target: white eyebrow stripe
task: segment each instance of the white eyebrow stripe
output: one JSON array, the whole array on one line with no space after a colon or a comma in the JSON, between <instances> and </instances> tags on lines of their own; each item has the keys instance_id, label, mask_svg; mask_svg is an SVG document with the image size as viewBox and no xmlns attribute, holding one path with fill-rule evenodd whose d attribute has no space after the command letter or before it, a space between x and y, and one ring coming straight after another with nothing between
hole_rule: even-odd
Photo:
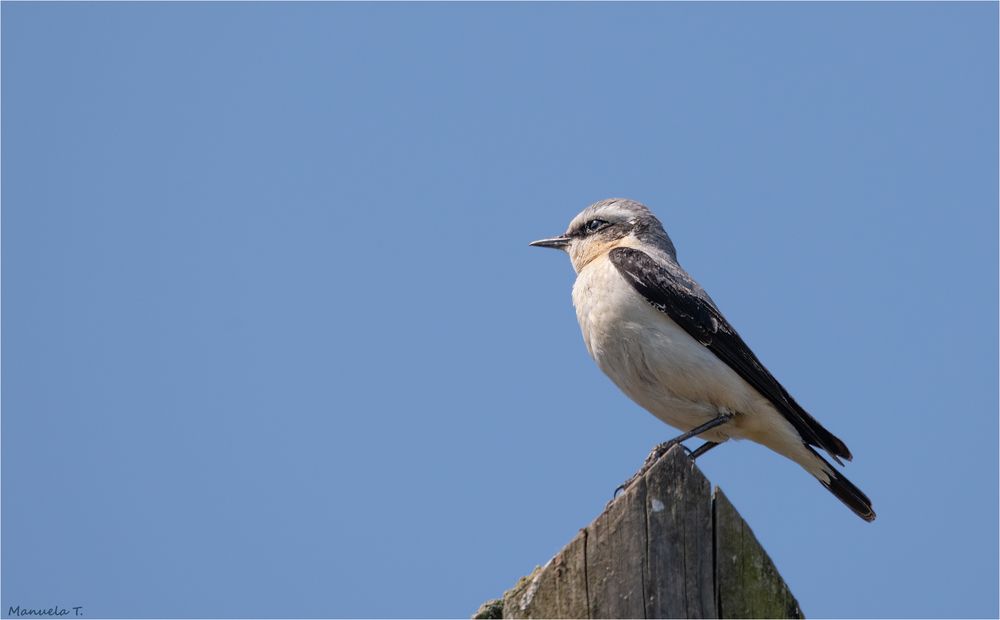
<instances>
[{"instance_id":1,"label":"white eyebrow stripe","mask_svg":"<svg viewBox=\"0 0 1000 620\"><path fill-rule=\"evenodd\" d=\"M636 215L634 211L629 209L616 205L608 205L592 210L586 210L573 219L569 226L568 232L582 225L592 219L601 219L616 223L628 221Z\"/></svg>"}]
</instances>

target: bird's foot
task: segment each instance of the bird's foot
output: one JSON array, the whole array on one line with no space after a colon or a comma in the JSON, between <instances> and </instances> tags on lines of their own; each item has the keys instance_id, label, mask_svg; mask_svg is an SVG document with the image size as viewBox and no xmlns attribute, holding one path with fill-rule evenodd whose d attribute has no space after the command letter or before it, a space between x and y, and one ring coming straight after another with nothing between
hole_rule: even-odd
<instances>
[{"instance_id":1,"label":"bird's foot","mask_svg":"<svg viewBox=\"0 0 1000 620\"><path fill-rule=\"evenodd\" d=\"M646 458L641 468L627 480L615 489L612 499L608 502L607 506L610 506L619 495L626 490L636 481L640 478L668 451L676 445L680 445L687 451L687 447L675 439L660 444L654 447Z\"/></svg>"},{"instance_id":2,"label":"bird's foot","mask_svg":"<svg viewBox=\"0 0 1000 620\"><path fill-rule=\"evenodd\" d=\"M687 450L686 446L676 439L673 439L659 444L652 449L646 458L640 471L644 473L673 447L679 444L683 449Z\"/></svg>"}]
</instances>

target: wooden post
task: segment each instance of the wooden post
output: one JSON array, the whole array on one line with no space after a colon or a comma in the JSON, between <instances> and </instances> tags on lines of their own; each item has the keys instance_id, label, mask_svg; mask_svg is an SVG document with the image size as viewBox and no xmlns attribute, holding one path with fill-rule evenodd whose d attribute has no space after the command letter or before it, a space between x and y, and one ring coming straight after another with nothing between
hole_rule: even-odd
<instances>
[{"instance_id":1,"label":"wooden post","mask_svg":"<svg viewBox=\"0 0 1000 620\"><path fill-rule=\"evenodd\" d=\"M653 465L645 475L611 503L607 509L579 533L545 565L520 580L503 598L485 603L473 618L803 618L803 612L748 526L719 489L713 493L711 486L684 449L675 447Z\"/></svg>"}]
</instances>

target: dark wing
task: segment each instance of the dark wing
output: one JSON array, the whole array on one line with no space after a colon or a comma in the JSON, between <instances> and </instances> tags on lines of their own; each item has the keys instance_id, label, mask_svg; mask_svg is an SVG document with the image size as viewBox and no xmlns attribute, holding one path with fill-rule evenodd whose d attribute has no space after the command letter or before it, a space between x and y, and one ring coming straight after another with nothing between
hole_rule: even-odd
<instances>
[{"instance_id":1,"label":"dark wing","mask_svg":"<svg viewBox=\"0 0 1000 620\"><path fill-rule=\"evenodd\" d=\"M843 442L826 429L797 403L763 365L707 297L698 296L686 283L663 267L647 254L634 248L620 247L609 252L609 258L624 278L653 306L670 317L690 335L710 350L773 404L776 409L790 422L807 443L825 450L840 464L839 456L851 461L851 453Z\"/></svg>"}]
</instances>

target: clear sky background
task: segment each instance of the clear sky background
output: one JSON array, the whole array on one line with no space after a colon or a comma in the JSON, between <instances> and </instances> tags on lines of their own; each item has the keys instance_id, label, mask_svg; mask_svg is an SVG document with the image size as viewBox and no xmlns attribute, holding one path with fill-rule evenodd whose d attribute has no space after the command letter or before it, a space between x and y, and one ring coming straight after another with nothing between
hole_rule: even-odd
<instances>
[{"instance_id":1,"label":"clear sky background","mask_svg":"<svg viewBox=\"0 0 1000 620\"><path fill-rule=\"evenodd\" d=\"M845 473L872 497L879 519L866 525L796 466L754 444L727 444L699 462L742 512L809 616L998 616L998 81L997 3L673 4L4 4L2 8L2 607L83 606L87 616L466 616L550 557L595 516L653 445L676 433L624 397L587 357L571 305L572 270L566 257L527 242L562 232L572 216L598 198L625 196L644 201L662 218L685 265L784 385L854 451Z\"/></svg>"}]
</instances>

